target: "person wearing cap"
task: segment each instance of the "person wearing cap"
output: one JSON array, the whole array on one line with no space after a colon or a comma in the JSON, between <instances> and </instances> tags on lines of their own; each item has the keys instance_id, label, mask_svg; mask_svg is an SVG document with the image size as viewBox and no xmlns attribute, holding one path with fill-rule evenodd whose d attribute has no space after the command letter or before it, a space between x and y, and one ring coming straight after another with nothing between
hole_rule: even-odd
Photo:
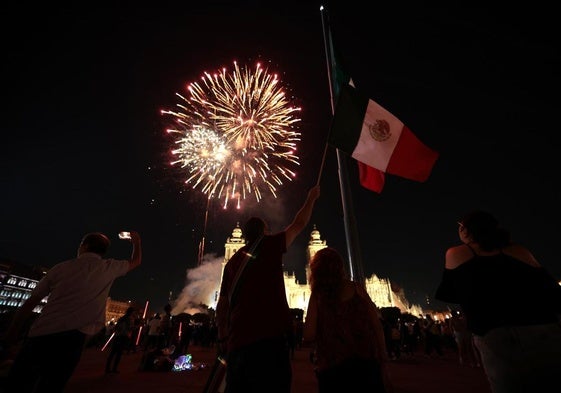
<instances>
[{"instance_id":1,"label":"person wearing cap","mask_svg":"<svg viewBox=\"0 0 561 393\"><path fill-rule=\"evenodd\" d=\"M512 242L508 231L500 227L497 219L489 212L477 210L468 214L458 222L458 234L462 244L451 247L446 251L444 272L434 297L445 302L459 304L465 316L468 328L474 335L474 344L478 351L493 393L550 392L552 386L557 386L561 370L561 287L551 274L546 271L526 247Z\"/></svg>"},{"instance_id":2,"label":"person wearing cap","mask_svg":"<svg viewBox=\"0 0 561 393\"><path fill-rule=\"evenodd\" d=\"M141 240L138 232L129 232L133 248L129 260L103 259L111 243L107 236L98 232L86 234L81 240L76 257L53 266L39 282L23 305L17 311L3 338L4 344L13 348L20 339L24 339L12 365L5 388L7 393L48 392L62 392L78 364L87 338L100 331L105 323L105 308L110 289L115 279L124 275L141 264ZM48 300L39 315L35 316L28 331L22 328L27 320L33 316L33 311L48 295Z\"/></svg>"}]
</instances>

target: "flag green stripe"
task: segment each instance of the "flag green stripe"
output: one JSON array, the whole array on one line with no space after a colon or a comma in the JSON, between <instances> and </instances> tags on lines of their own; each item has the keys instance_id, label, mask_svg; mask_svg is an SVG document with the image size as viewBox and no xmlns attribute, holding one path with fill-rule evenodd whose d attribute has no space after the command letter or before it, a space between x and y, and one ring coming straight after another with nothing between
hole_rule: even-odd
<instances>
[{"instance_id":1,"label":"flag green stripe","mask_svg":"<svg viewBox=\"0 0 561 393\"><path fill-rule=\"evenodd\" d=\"M333 146L351 155L358 142L361 132L368 103L368 98L361 95L353 88L346 85L340 91L330 130L329 143Z\"/></svg>"}]
</instances>

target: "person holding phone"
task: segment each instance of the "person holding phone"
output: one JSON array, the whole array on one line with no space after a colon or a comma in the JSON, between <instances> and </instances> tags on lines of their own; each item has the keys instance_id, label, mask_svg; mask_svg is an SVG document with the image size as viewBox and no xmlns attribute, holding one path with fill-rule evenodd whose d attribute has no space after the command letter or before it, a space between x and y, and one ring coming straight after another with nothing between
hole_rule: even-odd
<instances>
[{"instance_id":1,"label":"person holding phone","mask_svg":"<svg viewBox=\"0 0 561 393\"><path fill-rule=\"evenodd\" d=\"M129 232L132 249L130 258L121 260L102 258L107 252L111 242L103 232L87 233L81 240L76 258L70 259L53 266L39 282L31 295L15 314L3 338L4 344L12 348L22 337L24 340L15 358L7 379L6 393L49 392L62 392L78 364L87 338L99 332L104 325L106 301L111 287L115 279L126 274L141 264L141 238L137 232ZM48 295L48 300L41 313L35 317L28 331L21 332L24 322L32 316L34 308Z\"/></svg>"}]
</instances>

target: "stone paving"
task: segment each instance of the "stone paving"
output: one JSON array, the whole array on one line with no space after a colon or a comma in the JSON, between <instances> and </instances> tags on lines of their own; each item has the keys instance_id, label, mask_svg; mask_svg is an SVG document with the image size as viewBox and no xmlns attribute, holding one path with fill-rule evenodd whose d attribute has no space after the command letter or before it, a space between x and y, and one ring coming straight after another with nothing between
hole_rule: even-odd
<instances>
[{"instance_id":1,"label":"stone paving","mask_svg":"<svg viewBox=\"0 0 561 393\"><path fill-rule=\"evenodd\" d=\"M191 345L189 352L192 356L192 362L199 369L180 371L138 371L142 355L142 351L123 355L118 374L104 374L104 365L108 353L97 348L86 349L80 362L64 393L139 393L143 392L150 393L202 393L216 354L215 349ZM390 370L396 393L491 393L482 369L467 367L459 365L456 354L450 350L441 357L428 357L421 353L405 356L391 362ZM293 362L293 386L292 393L314 393L317 388L312 366L309 360L309 348L302 348L295 351Z\"/></svg>"}]
</instances>

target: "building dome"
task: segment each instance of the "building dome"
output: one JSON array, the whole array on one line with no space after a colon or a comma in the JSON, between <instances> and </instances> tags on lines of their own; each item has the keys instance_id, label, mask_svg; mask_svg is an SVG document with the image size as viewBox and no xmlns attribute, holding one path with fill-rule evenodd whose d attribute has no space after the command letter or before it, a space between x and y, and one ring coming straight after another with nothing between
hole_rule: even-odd
<instances>
[{"instance_id":1,"label":"building dome","mask_svg":"<svg viewBox=\"0 0 561 393\"><path fill-rule=\"evenodd\" d=\"M243 238L243 234L239 224L239 222L237 222L235 228L233 229L231 237L227 238L227 242L232 243L245 243L245 241Z\"/></svg>"},{"instance_id":2,"label":"building dome","mask_svg":"<svg viewBox=\"0 0 561 393\"><path fill-rule=\"evenodd\" d=\"M311 245L316 244L325 244L325 242L321 240L321 235L315 224L314 223L313 230L311 231L309 244Z\"/></svg>"}]
</instances>

